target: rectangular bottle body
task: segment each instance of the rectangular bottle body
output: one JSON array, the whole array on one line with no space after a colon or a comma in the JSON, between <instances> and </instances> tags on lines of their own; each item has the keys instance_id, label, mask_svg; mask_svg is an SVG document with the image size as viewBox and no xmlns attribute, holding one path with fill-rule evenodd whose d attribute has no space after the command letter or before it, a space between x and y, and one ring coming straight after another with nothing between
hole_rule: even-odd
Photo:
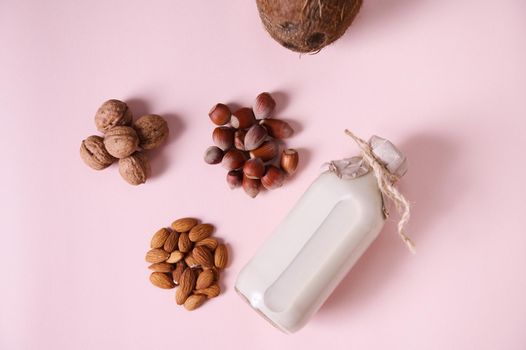
<instances>
[{"instance_id":1,"label":"rectangular bottle body","mask_svg":"<svg viewBox=\"0 0 526 350\"><path fill-rule=\"evenodd\" d=\"M277 327L286 332L293 332L301 328L320 307L379 233L384 222L382 197L376 183L376 179L372 173L350 180L339 179L334 173L322 174L315 180L261 248L240 273L236 282L236 289L249 303L256 310Z\"/></svg>"}]
</instances>

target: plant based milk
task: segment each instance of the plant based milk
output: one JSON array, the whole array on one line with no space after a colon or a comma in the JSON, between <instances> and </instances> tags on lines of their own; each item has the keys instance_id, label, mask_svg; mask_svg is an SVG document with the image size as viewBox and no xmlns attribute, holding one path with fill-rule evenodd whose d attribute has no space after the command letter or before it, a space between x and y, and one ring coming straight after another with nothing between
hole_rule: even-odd
<instances>
[{"instance_id":1,"label":"plant based milk","mask_svg":"<svg viewBox=\"0 0 526 350\"><path fill-rule=\"evenodd\" d=\"M313 314L317 311L380 232L385 220L383 197L378 185L377 177L360 156L331 163L333 169L323 173L315 180L261 248L239 274L236 284L236 290L257 311L278 328L288 333L296 331L306 324ZM388 141L374 136L369 142L371 148L379 162L394 175L402 176L406 169L405 157Z\"/></svg>"}]
</instances>

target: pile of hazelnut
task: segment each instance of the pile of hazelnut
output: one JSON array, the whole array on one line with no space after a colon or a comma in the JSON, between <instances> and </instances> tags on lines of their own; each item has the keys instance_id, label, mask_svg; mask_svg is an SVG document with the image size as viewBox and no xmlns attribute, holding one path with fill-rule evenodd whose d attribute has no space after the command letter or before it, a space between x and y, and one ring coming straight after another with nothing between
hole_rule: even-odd
<instances>
[{"instance_id":1,"label":"pile of hazelnut","mask_svg":"<svg viewBox=\"0 0 526 350\"><path fill-rule=\"evenodd\" d=\"M103 103L95 115L95 123L98 130L103 133L104 137L93 135L82 141L80 149L81 158L87 165L96 170L105 169L118 159L119 171L124 180L133 185L138 185L146 182L151 173L151 169L148 158L140 151L155 149L167 140L169 132L167 122L158 115L150 114L142 116L133 123L132 114L127 104L118 100L112 99Z\"/></svg>"},{"instance_id":2,"label":"pile of hazelnut","mask_svg":"<svg viewBox=\"0 0 526 350\"><path fill-rule=\"evenodd\" d=\"M209 116L212 122L218 126L213 131L212 138L215 145L208 148L204 155L205 162L209 164L220 164L228 170L226 180L231 189L241 186L250 197L256 197L262 187L269 190L281 187L286 178L294 173L297 167L299 158L296 149L285 149L281 151L282 145L280 141L293 135L293 129L287 122L276 119L270 119L276 104L270 93L264 92L257 96L254 106L251 108L243 107L231 114L229 107L221 103L216 104L209 112Z\"/></svg>"}]
</instances>

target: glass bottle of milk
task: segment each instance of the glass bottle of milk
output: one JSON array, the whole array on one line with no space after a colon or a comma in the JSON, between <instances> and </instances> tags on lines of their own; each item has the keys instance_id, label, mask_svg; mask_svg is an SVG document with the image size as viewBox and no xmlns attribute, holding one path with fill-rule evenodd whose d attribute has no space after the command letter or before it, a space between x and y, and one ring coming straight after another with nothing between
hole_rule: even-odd
<instances>
[{"instance_id":1,"label":"glass bottle of milk","mask_svg":"<svg viewBox=\"0 0 526 350\"><path fill-rule=\"evenodd\" d=\"M380 188L377 174L364 155L343 160L330 162L328 170L322 173L310 186L274 232L239 274L236 283L236 290L257 312L278 328L287 333L295 332L307 323L377 236L385 222L384 198L385 194ZM406 171L406 159L395 147L392 143L374 135L368 143L360 139L365 145L374 159L391 178L400 178Z\"/></svg>"}]
</instances>

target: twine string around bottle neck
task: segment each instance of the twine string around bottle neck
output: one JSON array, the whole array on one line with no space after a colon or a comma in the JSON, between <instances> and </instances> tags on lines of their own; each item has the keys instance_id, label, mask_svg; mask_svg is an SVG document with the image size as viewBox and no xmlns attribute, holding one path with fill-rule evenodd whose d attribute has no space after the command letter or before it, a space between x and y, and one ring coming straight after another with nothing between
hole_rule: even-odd
<instances>
[{"instance_id":1,"label":"twine string around bottle neck","mask_svg":"<svg viewBox=\"0 0 526 350\"><path fill-rule=\"evenodd\" d=\"M408 248L413 254L416 252L414 243L405 233L404 229L410 218L410 204L406 199L399 191L394 184L400 179L396 175L391 173L387 169L375 156L369 143L355 135L349 130L345 130L345 133L353 139L361 149L363 159L373 171L376 178L378 186L383 196L393 202L399 214L399 220L397 226L398 230L398 234Z\"/></svg>"}]
</instances>

